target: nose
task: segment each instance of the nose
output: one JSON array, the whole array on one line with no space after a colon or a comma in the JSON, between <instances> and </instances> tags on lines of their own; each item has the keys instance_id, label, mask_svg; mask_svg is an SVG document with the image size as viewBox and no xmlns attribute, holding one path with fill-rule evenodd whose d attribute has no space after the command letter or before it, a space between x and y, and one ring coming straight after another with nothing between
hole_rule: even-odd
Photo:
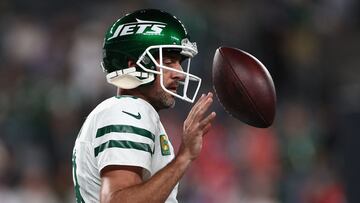
<instances>
[{"instance_id":1,"label":"nose","mask_svg":"<svg viewBox=\"0 0 360 203\"><path fill-rule=\"evenodd\" d=\"M175 71L170 71L172 72L171 76L173 80L174 79L180 80L180 81L185 79L185 75L179 72ZM179 61L177 61L176 64L175 62L173 67L175 70L182 71L183 71L182 67Z\"/></svg>"}]
</instances>

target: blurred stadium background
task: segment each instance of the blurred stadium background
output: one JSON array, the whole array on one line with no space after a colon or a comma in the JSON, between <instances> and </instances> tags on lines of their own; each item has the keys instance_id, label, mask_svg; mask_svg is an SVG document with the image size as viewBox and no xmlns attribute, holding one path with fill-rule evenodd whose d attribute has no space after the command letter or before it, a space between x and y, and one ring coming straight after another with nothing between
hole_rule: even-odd
<instances>
[{"instance_id":1,"label":"blurred stadium background","mask_svg":"<svg viewBox=\"0 0 360 203\"><path fill-rule=\"evenodd\" d=\"M44 203L75 202L71 174L71 156L74 140L87 114L101 101L115 94L115 88L107 84L99 64L101 60L103 35L108 25L126 13L142 8L159 8L172 13L183 21L192 37L198 44L200 54L193 60L192 71L204 79L201 92L212 90L211 73L212 58L216 48L223 45L236 47L252 53L266 65L273 77L278 95L278 106L276 120L270 129L256 129L236 121L224 113L218 102L213 106L218 115L213 131L207 136L201 157L196 161L181 182L179 198L181 202L198 203L359 203L360 186L359 165L360 143L359 139L360 123L360 25L360 3L355 0L268 0L238 1L230 0L198 1L182 0L88 1L0 0L0 7L0 178L0 203ZM176 147L178 147L182 124L191 105L179 101L176 108L166 112L161 112L163 122Z\"/></svg>"}]
</instances>

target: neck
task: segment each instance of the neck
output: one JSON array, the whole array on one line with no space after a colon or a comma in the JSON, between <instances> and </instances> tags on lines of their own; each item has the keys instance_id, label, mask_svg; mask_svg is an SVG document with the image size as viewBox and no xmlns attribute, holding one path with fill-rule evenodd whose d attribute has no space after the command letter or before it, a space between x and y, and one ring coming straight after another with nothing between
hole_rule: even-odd
<instances>
[{"instance_id":1,"label":"neck","mask_svg":"<svg viewBox=\"0 0 360 203\"><path fill-rule=\"evenodd\" d=\"M131 89L122 89L118 88L117 90L117 94L118 96L125 95L129 95L137 97L142 99L146 101L153 106L156 111L159 112L160 109L161 111L161 108L160 108L152 101L150 97L142 93L142 92L139 88Z\"/></svg>"}]
</instances>

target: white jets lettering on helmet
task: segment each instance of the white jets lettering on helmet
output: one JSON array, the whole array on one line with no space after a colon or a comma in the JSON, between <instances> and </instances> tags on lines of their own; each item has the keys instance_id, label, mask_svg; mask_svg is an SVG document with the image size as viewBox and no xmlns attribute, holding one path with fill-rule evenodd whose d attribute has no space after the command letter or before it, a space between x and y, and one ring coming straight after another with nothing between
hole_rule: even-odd
<instances>
[{"instance_id":1,"label":"white jets lettering on helmet","mask_svg":"<svg viewBox=\"0 0 360 203\"><path fill-rule=\"evenodd\" d=\"M154 21L148 21L136 19L138 21L124 24L117 27L117 28L113 34L108 40L110 40L116 37L121 36L136 34L142 34L157 35L161 34L162 30L166 27L166 23Z\"/></svg>"}]
</instances>

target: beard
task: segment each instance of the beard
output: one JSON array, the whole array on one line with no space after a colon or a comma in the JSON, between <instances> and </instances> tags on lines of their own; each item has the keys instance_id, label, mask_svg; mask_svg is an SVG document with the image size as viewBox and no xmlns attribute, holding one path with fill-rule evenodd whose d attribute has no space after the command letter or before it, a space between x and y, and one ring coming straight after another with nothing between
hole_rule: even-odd
<instances>
[{"instance_id":1,"label":"beard","mask_svg":"<svg viewBox=\"0 0 360 203\"><path fill-rule=\"evenodd\" d=\"M173 96L170 94L166 92L161 88L157 93L157 94L159 98L159 109L172 108L176 107L175 106L175 102L176 104L175 100L174 96Z\"/></svg>"},{"instance_id":2,"label":"beard","mask_svg":"<svg viewBox=\"0 0 360 203\"><path fill-rule=\"evenodd\" d=\"M175 105L175 97L169 93L164 90L159 83L160 82L158 78L157 76L157 78L153 84L138 87L138 88L142 95L143 95L147 98L146 100L158 111L162 109L173 108Z\"/></svg>"}]
</instances>

